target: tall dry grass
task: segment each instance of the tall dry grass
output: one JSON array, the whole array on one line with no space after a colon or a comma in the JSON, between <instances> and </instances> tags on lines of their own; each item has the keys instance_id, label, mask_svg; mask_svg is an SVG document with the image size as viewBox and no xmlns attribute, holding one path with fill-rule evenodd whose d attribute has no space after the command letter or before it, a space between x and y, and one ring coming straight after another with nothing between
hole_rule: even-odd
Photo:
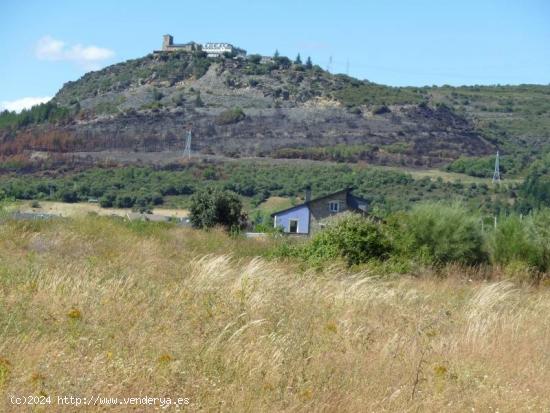
<instances>
[{"instance_id":1,"label":"tall dry grass","mask_svg":"<svg viewBox=\"0 0 550 413\"><path fill-rule=\"evenodd\" d=\"M5 223L0 225L0 395L4 411L18 411L8 404L8 395L44 394L51 395L155 396L188 397L191 403L186 410L254 412L261 411L398 412L419 411L549 411L550 353L550 293L545 287L518 286L507 282L484 282L462 276L460 268L450 268L446 277L384 277L368 270L351 274L337 265L322 272L302 271L292 265L257 258L270 247L269 241L232 239L220 232L205 233L153 224L126 224L103 218L88 218L71 221L40 223ZM45 411L72 411L53 406ZM120 406L105 411L128 411Z\"/></svg>"}]
</instances>

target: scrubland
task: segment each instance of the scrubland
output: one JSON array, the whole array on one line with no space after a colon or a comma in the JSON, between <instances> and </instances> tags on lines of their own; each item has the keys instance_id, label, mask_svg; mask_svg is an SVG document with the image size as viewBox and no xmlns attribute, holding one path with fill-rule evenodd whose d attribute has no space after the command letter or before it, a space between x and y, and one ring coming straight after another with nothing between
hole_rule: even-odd
<instances>
[{"instance_id":1,"label":"scrubland","mask_svg":"<svg viewBox=\"0 0 550 413\"><path fill-rule=\"evenodd\" d=\"M536 285L511 283L500 276L498 266L490 269L453 266L401 275L385 273L378 267L365 266L349 269L339 263L311 270L294 261L266 259L276 240L251 240L232 238L221 231L204 232L153 223L129 223L102 216L43 222L3 222L0 227L0 411L148 411L142 407L125 406L16 408L9 403L9 395L89 396L119 397L144 396L188 397L191 403L180 410L253 412L262 411L386 412L455 411L513 412L550 410L550 317L550 291L543 281Z\"/></svg>"}]
</instances>

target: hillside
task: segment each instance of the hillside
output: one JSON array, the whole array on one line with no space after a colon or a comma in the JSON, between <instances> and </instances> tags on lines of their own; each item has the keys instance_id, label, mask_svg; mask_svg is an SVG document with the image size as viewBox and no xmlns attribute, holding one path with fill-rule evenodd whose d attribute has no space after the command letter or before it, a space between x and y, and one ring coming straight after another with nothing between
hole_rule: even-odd
<instances>
[{"instance_id":1,"label":"hillside","mask_svg":"<svg viewBox=\"0 0 550 413\"><path fill-rule=\"evenodd\" d=\"M96 72L91 72L74 82L68 82L56 95L47 112L34 117L30 111L18 117L8 114L0 116L1 137L0 154L7 157L25 150L64 152L129 151L145 152L182 150L187 129L193 129L195 150L202 153L234 157L255 156L345 161L420 167L444 166L461 157L490 156L500 147L504 155L520 154L510 170L516 174L535 156L546 149L550 119L549 86L393 88L326 72L317 66L295 64L283 56L264 63L254 54L246 59L217 58L211 60L200 53L173 52L155 54L113 65Z\"/></svg>"}]
</instances>

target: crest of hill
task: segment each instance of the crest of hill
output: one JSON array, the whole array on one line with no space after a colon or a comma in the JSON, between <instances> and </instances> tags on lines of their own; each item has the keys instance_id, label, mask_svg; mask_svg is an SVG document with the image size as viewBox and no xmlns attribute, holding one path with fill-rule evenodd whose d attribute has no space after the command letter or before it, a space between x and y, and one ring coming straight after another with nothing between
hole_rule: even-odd
<instances>
[{"instance_id":1,"label":"crest of hill","mask_svg":"<svg viewBox=\"0 0 550 413\"><path fill-rule=\"evenodd\" d=\"M168 53L156 53L110 66L102 70L88 73L78 80L66 83L53 100L63 107L79 102L86 109L96 109L97 105L104 106L107 101L111 110L133 108L139 110L143 102L112 99L115 94L150 92L156 88L160 89L164 98L178 91L178 97L188 95L195 97L199 92L211 95L236 95L235 90L243 98L250 97L250 107L260 104L257 100L258 94L267 99L263 106L273 105L289 107L318 98L324 98L349 107L368 105L419 104L427 98L429 92L422 88L394 88L375 84L343 75L333 75L316 66L293 62L286 57L263 58L258 55L251 55L246 58L208 58L205 53L177 51ZM157 94L157 100L161 100L164 108L177 106L181 99L159 99ZM211 105L227 105L209 98Z\"/></svg>"}]
</instances>

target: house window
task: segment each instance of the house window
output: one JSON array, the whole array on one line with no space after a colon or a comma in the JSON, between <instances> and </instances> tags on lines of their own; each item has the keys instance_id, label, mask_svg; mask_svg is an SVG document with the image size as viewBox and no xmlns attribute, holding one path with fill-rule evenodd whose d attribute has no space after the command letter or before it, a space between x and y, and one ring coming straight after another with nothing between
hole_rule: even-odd
<instances>
[{"instance_id":1,"label":"house window","mask_svg":"<svg viewBox=\"0 0 550 413\"><path fill-rule=\"evenodd\" d=\"M332 212L339 212L340 208L340 205L338 201L330 201L329 204L329 211Z\"/></svg>"},{"instance_id":2,"label":"house window","mask_svg":"<svg viewBox=\"0 0 550 413\"><path fill-rule=\"evenodd\" d=\"M297 233L298 231L298 220L294 219L290 219L289 222L289 233Z\"/></svg>"}]
</instances>

